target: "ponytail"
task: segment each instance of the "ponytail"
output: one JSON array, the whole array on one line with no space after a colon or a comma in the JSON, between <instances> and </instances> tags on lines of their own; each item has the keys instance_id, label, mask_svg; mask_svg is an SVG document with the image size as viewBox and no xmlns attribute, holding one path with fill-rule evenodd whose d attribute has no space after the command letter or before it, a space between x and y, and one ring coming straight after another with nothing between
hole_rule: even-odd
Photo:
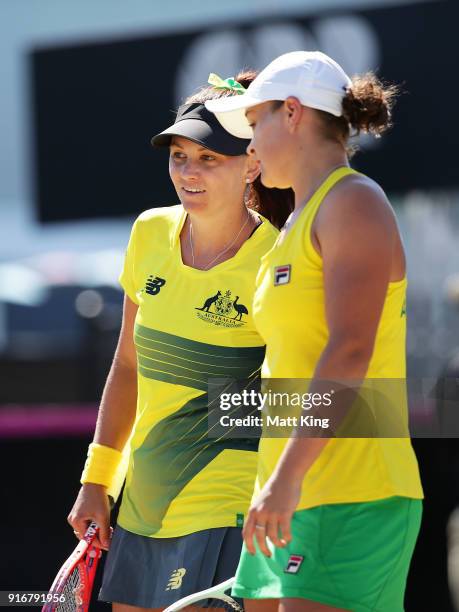
<instances>
[{"instance_id":1,"label":"ponytail","mask_svg":"<svg viewBox=\"0 0 459 612\"><path fill-rule=\"evenodd\" d=\"M375 135L377 137L391 126L392 110L398 90L397 86L384 86L374 73L369 72L363 75L357 76L352 79L352 84L343 100L343 115L348 124L358 133L361 131Z\"/></svg>"},{"instance_id":2,"label":"ponytail","mask_svg":"<svg viewBox=\"0 0 459 612\"><path fill-rule=\"evenodd\" d=\"M327 112L316 110L321 118L324 134L327 139L338 140L344 146L349 157L355 153L358 147L348 142L351 134L351 128L356 135L362 132L371 134L378 138L381 134L392 126L392 111L396 97L399 92L398 87L394 85L386 86L371 71L365 74L354 76L351 85L347 90L342 102L342 116L337 117Z\"/></svg>"}]
</instances>

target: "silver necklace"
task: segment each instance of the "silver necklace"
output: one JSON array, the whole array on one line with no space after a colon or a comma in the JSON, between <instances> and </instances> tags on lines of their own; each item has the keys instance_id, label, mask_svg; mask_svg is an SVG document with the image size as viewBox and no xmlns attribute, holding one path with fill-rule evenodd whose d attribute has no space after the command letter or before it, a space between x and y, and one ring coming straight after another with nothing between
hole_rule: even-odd
<instances>
[{"instance_id":1,"label":"silver necklace","mask_svg":"<svg viewBox=\"0 0 459 612\"><path fill-rule=\"evenodd\" d=\"M200 269L205 271L209 269L212 264L229 250L236 242L242 232L248 223L250 218L250 214L247 208L247 217L234 239L220 252L204 267ZM195 258L193 246L192 233L192 225L190 219L189 228L189 240L192 257L192 266L195 267Z\"/></svg>"}]
</instances>

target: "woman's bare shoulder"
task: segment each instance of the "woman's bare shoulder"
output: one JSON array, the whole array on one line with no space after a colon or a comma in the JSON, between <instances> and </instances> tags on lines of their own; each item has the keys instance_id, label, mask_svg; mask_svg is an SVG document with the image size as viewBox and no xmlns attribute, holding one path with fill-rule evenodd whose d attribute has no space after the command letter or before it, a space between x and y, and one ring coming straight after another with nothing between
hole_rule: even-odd
<instances>
[{"instance_id":1,"label":"woman's bare shoulder","mask_svg":"<svg viewBox=\"0 0 459 612\"><path fill-rule=\"evenodd\" d=\"M353 174L344 178L336 185L330 191L324 199L316 217L315 228L319 233L325 227L329 230L335 227L337 231L350 226L351 222L360 225L379 226L381 230L385 227L390 229L394 224L395 216L391 205L384 191L377 182L362 174Z\"/></svg>"}]
</instances>

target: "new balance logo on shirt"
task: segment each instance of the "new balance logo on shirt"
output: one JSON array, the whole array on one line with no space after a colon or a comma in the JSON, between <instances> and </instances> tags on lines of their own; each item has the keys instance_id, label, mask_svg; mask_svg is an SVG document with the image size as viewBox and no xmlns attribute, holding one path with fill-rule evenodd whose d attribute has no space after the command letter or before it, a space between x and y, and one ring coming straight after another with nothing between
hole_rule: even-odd
<instances>
[{"instance_id":1,"label":"new balance logo on shirt","mask_svg":"<svg viewBox=\"0 0 459 612\"><path fill-rule=\"evenodd\" d=\"M150 275L147 280L145 287L145 293L153 296L158 294L163 286L166 284L166 280L157 276Z\"/></svg>"}]
</instances>

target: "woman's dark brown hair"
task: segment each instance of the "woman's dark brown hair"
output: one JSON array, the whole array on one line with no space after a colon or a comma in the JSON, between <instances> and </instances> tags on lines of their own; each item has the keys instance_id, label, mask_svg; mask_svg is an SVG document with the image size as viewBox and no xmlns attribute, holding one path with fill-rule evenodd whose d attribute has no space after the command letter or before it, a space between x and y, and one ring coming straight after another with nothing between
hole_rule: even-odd
<instances>
[{"instance_id":1,"label":"woman's dark brown hair","mask_svg":"<svg viewBox=\"0 0 459 612\"><path fill-rule=\"evenodd\" d=\"M263 185L259 177L254 182L248 185L248 191L246 199L246 203L249 208L258 212L279 229L284 225L287 218L293 210L294 206L294 194L292 189L286 189L268 188ZM185 104L198 103L203 103L208 100L237 95L234 91L225 89L218 89L210 85L203 88L185 100ZM257 71L247 70L239 73L233 78L244 87L247 88L257 75Z\"/></svg>"},{"instance_id":2,"label":"woman's dark brown hair","mask_svg":"<svg viewBox=\"0 0 459 612\"><path fill-rule=\"evenodd\" d=\"M343 115L339 117L320 110L316 111L322 119L325 136L330 139L339 140L346 148L349 155L353 154L357 147L349 146L348 142L352 129L355 136L361 132L372 134L378 138L384 131L391 127L392 109L397 95L399 91L397 86L393 85L385 86L372 71L362 75L354 76L352 80L352 84L347 91L342 103Z\"/></svg>"}]
</instances>

